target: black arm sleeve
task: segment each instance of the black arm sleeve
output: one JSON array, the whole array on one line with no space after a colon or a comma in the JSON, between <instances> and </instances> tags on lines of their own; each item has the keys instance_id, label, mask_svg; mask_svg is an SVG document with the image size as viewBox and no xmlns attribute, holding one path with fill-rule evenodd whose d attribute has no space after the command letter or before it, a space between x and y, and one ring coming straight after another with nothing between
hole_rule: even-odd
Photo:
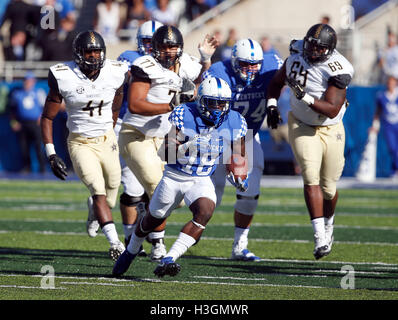
<instances>
[{"instance_id":1,"label":"black arm sleeve","mask_svg":"<svg viewBox=\"0 0 398 320\"><path fill-rule=\"evenodd\" d=\"M51 70L49 70L48 77L48 85L50 89L51 89L58 94L60 94L59 91L59 89L57 81L54 76Z\"/></svg>"},{"instance_id":2,"label":"black arm sleeve","mask_svg":"<svg viewBox=\"0 0 398 320\"><path fill-rule=\"evenodd\" d=\"M134 65L130 69L132 77L132 82L136 81L141 82L146 82L151 83L151 79L149 77L147 73L146 73L140 68Z\"/></svg>"},{"instance_id":3,"label":"black arm sleeve","mask_svg":"<svg viewBox=\"0 0 398 320\"><path fill-rule=\"evenodd\" d=\"M329 78L328 83L330 85L332 85L340 89L345 89L349 84L352 78L351 77L349 74L339 74L341 75L334 76Z\"/></svg>"}]
</instances>

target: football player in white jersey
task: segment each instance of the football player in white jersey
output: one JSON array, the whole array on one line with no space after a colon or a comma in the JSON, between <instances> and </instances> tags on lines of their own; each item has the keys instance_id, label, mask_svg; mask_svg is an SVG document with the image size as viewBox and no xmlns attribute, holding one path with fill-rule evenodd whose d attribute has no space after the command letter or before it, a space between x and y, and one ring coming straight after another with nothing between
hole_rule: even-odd
<instances>
[{"instance_id":1,"label":"football player in white jersey","mask_svg":"<svg viewBox=\"0 0 398 320\"><path fill-rule=\"evenodd\" d=\"M137 215L144 215L149 200L145 190L132 172L126 164L122 157L120 157L122 170L122 175L121 182L123 186L123 192L120 196L120 209L122 218L123 228L125 239L125 245L127 245L136 225ZM144 55L150 54L152 49L151 40L154 32L163 24L154 20L150 20L143 23L139 28L137 32L137 51L127 50L120 54L117 60L127 63L130 68L136 59ZM164 232L156 233L156 231L148 235L148 240L152 242L151 257L152 260L159 260L164 254L165 250L163 242ZM130 80L124 86L124 92L123 101L118 120L115 128L115 132L118 138L121 127L123 118L127 110L127 93ZM139 255L146 256L144 249L142 249Z\"/></svg>"},{"instance_id":2,"label":"football player in white jersey","mask_svg":"<svg viewBox=\"0 0 398 320\"><path fill-rule=\"evenodd\" d=\"M292 90L290 102L291 106L288 120L289 140L296 159L300 166L304 185L304 194L306 205L313 225L315 247L313 252L314 258L319 259L330 254L333 242L333 233L334 215L338 197L336 184L342 173L345 161L344 156L345 132L342 120L348 104L346 97L346 89L352 79L354 71L350 62L336 50L337 36L333 28L326 24L316 24L309 29L303 40L299 41L292 41L290 48L290 54L282 67L275 75L268 89L268 125L272 128L276 128L280 121L276 103L282 88L286 82Z\"/></svg>"},{"instance_id":3,"label":"football player in white jersey","mask_svg":"<svg viewBox=\"0 0 398 320\"><path fill-rule=\"evenodd\" d=\"M75 172L89 190L93 201L91 214L98 223L110 244L109 255L115 261L125 248L119 240L113 219L111 209L115 206L121 175L118 144L113 128L117 119L123 96L123 85L127 77L128 67L125 63L106 59L106 48L102 35L90 30L79 33L74 40L73 45L74 60L58 64L50 67L48 82L50 88L43 111L41 123L42 134L46 152L53 172L58 178L65 180L67 175L63 161L57 156L53 143L53 120L60 109L64 99L68 116L67 125L69 132L67 143L73 166Z\"/></svg>"},{"instance_id":4,"label":"football player in white jersey","mask_svg":"<svg viewBox=\"0 0 398 320\"><path fill-rule=\"evenodd\" d=\"M183 199L192 212L193 218L184 225L177 239L153 273L160 278L166 275L174 276L180 272L180 265L175 261L198 241L214 211L216 203L216 192L210 177L221 160L221 156L226 152L231 150L230 145L234 144L233 152L245 156L245 143L244 138L247 132L247 125L245 119L237 112L230 109L232 97L231 90L228 84L220 78L208 77L199 85L197 101L183 104L174 109L168 118L172 126L166 138L167 163L163 176L150 202L149 211L139 223L126 250L119 258L115 264L112 272L113 276L119 276L126 272L137 254L140 246L149 232L164 221L179 204ZM247 171L241 174L247 176Z\"/></svg>"},{"instance_id":5,"label":"football player in white jersey","mask_svg":"<svg viewBox=\"0 0 398 320\"><path fill-rule=\"evenodd\" d=\"M214 38L207 36L199 48L201 55L201 61L183 52L183 38L181 33L176 27L164 25L158 28L153 35L151 43L152 47L151 55L145 55L136 59L131 68L132 81L130 85L128 94L129 98L127 111L124 117L119 137L120 152L126 163L144 188L146 193L150 199L163 174L164 163L158 155L158 151L171 126L168 120L168 115L184 94L189 93L192 97L195 89L194 80L198 81L201 75L210 65L210 58L219 42ZM163 242L165 223L154 230L152 241L153 247L160 253L152 256L153 260L162 258L167 251Z\"/></svg>"}]
</instances>

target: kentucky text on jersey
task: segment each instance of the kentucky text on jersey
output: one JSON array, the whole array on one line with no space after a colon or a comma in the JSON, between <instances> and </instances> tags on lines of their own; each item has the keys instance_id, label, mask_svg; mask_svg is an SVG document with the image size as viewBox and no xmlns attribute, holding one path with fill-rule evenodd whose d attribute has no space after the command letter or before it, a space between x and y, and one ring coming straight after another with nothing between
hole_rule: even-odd
<instances>
[{"instance_id":1,"label":"kentucky text on jersey","mask_svg":"<svg viewBox=\"0 0 398 320\"><path fill-rule=\"evenodd\" d=\"M205 72L203 77L212 76L221 78L226 81L231 88L233 99L232 109L240 113L246 120L248 128L252 130L254 135L258 132L266 116L266 94L268 85L275 72L282 66L283 62L278 56L271 54L266 54L259 72L251 85L246 86L240 77L234 72L230 58L229 60L217 62L210 67L208 71Z\"/></svg>"},{"instance_id":2,"label":"kentucky text on jersey","mask_svg":"<svg viewBox=\"0 0 398 320\"><path fill-rule=\"evenodd\" d=\"M208 127L202 120L197 109L196 102L181 105L174 109L170 115L169 120L179 131L178 138L179 141L186 141L189 146L183 154L178 154L175 163L168 163L168 166L190 175L197 176L208 176L212 174L217 166L218 160L222 154L226 153L226 146L230 146L232 142L237 140L246 135L247 131L247 124L243 117L232 109L219 127Z\"/></svg>"}]
</instances>

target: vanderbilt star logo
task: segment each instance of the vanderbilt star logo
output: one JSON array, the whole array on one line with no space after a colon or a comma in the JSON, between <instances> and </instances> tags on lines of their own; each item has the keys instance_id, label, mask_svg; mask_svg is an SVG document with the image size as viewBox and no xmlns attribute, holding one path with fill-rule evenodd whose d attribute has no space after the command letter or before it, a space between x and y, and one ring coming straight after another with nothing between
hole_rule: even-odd
<instances>
[{"instance_id":1,"label":"vanderbilt star logo","mask_svg":"<svg viewBox=\"0 0 398 320\"><path fill-rule=\"evenodd\" d=\"M337 141L342 141L342 134L338 133L337 132L336 137Z\"/></svg>"},{"instance_id":2,"label":"vanderbilt star logo","mask_svg":"<svg viewBox=\"0 0 398 320\"><path fill-rule=\"evenodd\" d=\"M113 151L117 151L117 147L116 143L113 143L112 148L111 146L112 150Z\"/></svg>"}]
</instances>

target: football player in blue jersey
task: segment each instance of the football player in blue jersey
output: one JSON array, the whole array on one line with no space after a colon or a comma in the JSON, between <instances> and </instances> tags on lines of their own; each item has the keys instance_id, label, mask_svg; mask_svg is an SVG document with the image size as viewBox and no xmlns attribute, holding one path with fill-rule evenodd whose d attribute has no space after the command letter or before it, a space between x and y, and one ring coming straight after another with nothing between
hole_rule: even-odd
<instances>
[{"instance_id":1,"label":"football player in blue jersey","mask_svg":"<svg viewBox=\"0 0 398 320\"><path fill-rule=\"evenodd\" d=\"M234 216L235 228L234 239L231 258L235 260L254 261L260 261L258 257L247 249L249 229L257 206L260 190L260 182L264 166L264 158L258 132L266 116L266 97L267 87L274 74L281 66L283 62L276 54L264 54L259 43L251 39L242 39L237 41L233 48L231 59L213 64L203 77L212 76L224 79L231 86L233 102L231 106L232 110L238 111L246 120L249 131L246 140L246 148L249 164L249 173L248 188L244 190L237 188ZM217 195L217 207L221 202L228 173L224 165L220 165L212 176Z\"/></svg>"},{"instance_id":2,"label":"football player in blue jersey","mask_svg":"<svg viewBox=\"0 0 398 320\"><path fill-rule=\"evenodd\" d=\"M145 208L149 202L149 198L143 187L121 157L122 173L122 177L121 182L123 186L123 192L120 196L120 209L121 213L126 247L134 230L137 218L137 214L145 215ZM117 60L127 63L130 68L137 58L151 53L152 49L151 42L154 32L163 24L157 21L149 20L142 24L139 28L137 34L137 50L126 50L119 56ZM148 240L152 243L151 255L151 259L158 260L165 255L166 250L163 239L164 237L164 231L154 231L148 236ZM119 114L119 118L115 127L115 132L118 134L121 128L122 120L126 112L128 103L127 101L129 82L124 85L124 97L121 109ZM140 255L145 256L145 252L142 248Z\"/></svg>"},{"instance_id":3,"label":"football player in blue jersey","mask_svg":"<svg viewBox=\"0 0 398 320\"><path fill-rule=\"evenodd\" d=\"M167 164L162 178L154 193L149 206L149 212L140 220L128 246L113 268L113 276L119 276L126 272L137 254L142 243L148 233L163 222L179 204L183 200L192 212L194 218L183 226L177 239L153 272L159 277L166 275L174 276L180 272L180 265L175 261L198 241L213 213L216 203L216 196L215 189L210 177L224 153L228 150L241 155L245 154L245 144L244 140L247 130L247 125L245 120L238 112L230 110L231 92L229 85L223 79L208 77L200 84L196 101L180 105L173 110L169 117L172 127L165 139L166 145Z\"/></svg>"}]
</instances>

